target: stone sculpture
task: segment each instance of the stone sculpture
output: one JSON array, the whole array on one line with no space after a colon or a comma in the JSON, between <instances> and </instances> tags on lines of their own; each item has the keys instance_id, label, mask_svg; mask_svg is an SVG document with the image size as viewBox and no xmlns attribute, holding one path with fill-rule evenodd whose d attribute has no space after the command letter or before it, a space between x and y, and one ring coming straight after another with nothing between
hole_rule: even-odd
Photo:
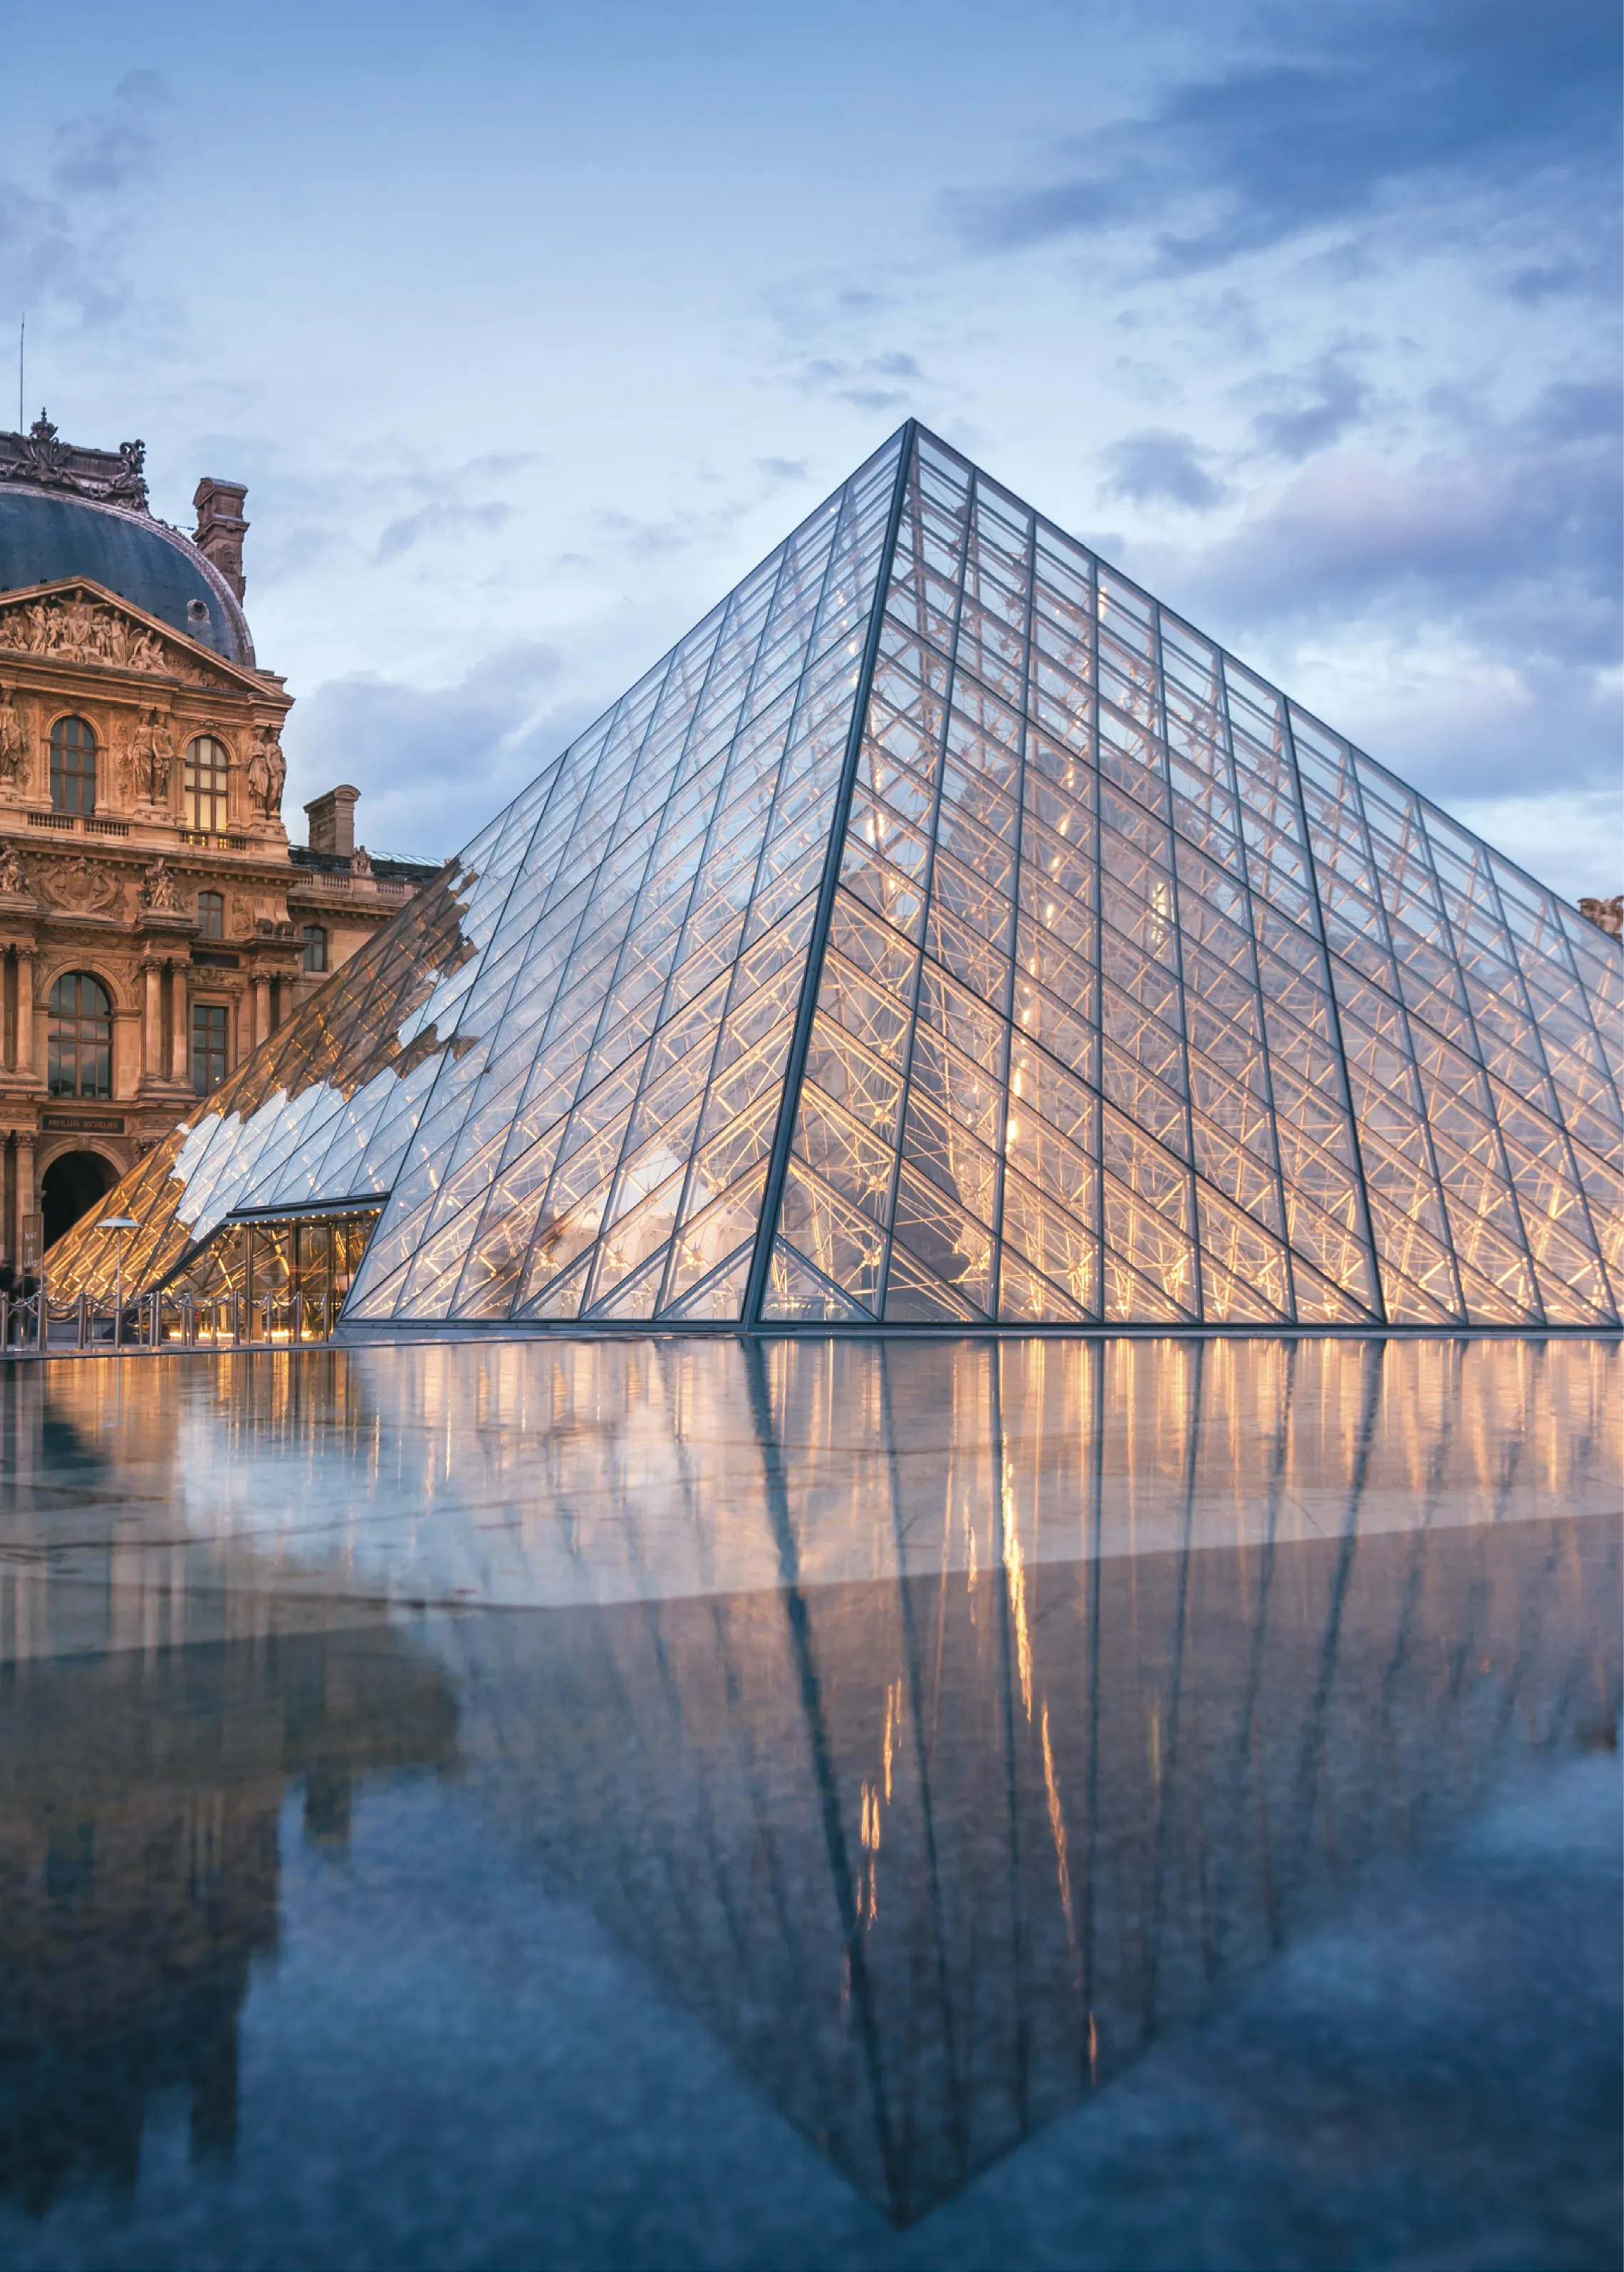
<instances>
[{"instance_id":1,"label":"stone sculpture","mask_svg":"<svg viewBox=\"0 0 1624 2272\"><path fill-rule=\"evenodd\" d=\"M126 759L128 784L136 800L168 809L175 749L165 720L156 706L145 710L131 738Z\"/></svg>"},{"instance_id":2,"label":"stone sculpture","mask_svg":"<svg viewBox=\"0 0 1624 2272\"><path fill-rule=\"evenodd\" d=\"M139 905L148 913L181 914L183 910L178 890L164 860L160 856L144 871L138 894Z\"/></svg>"},{"instance_id":3,"label":"stone sculpture","mask_svg":"<svg viewBox=\"0 0 1624 2272\"><path fill-rule=\"evenodd\" d=\"M250 757L247 771L250 789L255 806L268 819L279 817L287 768L275 732L261 729Z\"/></svg>"},{"instance_id":4,"label":"stone sculpture","mask_svg":"<svg viewBox=\"0 0 1624 2272\"><path fill-rule=\"evenodd\" d=\"M19 791L26 786L27 745L15 707L9 695L0 689L0 793Z\"/></svg>"}]
</instances>

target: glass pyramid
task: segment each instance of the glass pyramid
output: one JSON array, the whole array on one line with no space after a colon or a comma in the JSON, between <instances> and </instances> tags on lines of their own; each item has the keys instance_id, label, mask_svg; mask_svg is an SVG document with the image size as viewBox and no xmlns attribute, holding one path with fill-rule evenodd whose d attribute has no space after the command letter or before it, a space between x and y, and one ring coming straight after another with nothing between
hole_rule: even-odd
<instances>
[{"instance_id":1,"label":"glass pyramid","mask_svg":"<svg viewBox=\"0 0 1624 2272\"><path fill-rule=\"evenodd\" d=\"M344 1315L357 1324L977 1326L1615 1326L1624 1272L1619 945L927 433L911 423L802 525L132 1175L109 1206L145 1226L125 1252L125 1285L172 1279L227 1218L383 1207ZM54 1295L111 1281L111 1240L86 1226L51 1251Z\"/></svg>"}]
</instances>

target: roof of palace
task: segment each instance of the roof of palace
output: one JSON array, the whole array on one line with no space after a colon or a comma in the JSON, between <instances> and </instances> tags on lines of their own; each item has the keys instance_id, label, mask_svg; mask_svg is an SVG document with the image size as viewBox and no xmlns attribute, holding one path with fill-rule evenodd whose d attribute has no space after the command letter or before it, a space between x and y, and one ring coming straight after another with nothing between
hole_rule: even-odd
<instances>
[{"instance_id":1,"label":"roof of palace","mask_svg":"<svg viewBox=\"0 0 1624 2272\"><path fill-rule=\"evenodd\" d=\"M31 435L0 434L0 593L80 577L96 582L233 662L253 668L253 643L242 609L222 575L185 535L148 512L140 444L127 444L116 453L61 445L42 417Z\"/></svg>"},{"instance_id":2,"label":"roof of palace","mask_svg":"<svg viewBox=\"0 0 1624 2272\"><path fill-rule=\"evenodd\" d=\"M166 1278L236 1214L377 1204L382 1214L345 1309L346 1327L622 1325L1185 1327L1616 1326L1624 1301L1620 943L939 440L910 423L565 751L120 1186L119 1209L139 1222L124 1281ZM53 1254L63 1289L108 1277L109 1235L83 1227Z\"/></svg>"}]
</instances>

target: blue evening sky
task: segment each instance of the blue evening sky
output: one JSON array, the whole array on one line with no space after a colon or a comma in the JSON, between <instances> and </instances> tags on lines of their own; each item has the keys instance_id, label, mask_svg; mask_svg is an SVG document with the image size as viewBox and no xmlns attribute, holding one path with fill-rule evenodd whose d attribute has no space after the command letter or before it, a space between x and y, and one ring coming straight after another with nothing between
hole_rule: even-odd
<instances>
[{"instance_id":1,"label":"blue evening sky","mask_svg":"<svg viewBox=\"0 0 1624 2272\"><path fill-rule=\"evenodd\" d=\"M794 4L296 0L250 9L80 1L6 12L7 133L0 146L0 318L28 310L28 398L77 442L146 438L155 510L184 527L201 473L249 482L248 603L262 662L289 678L289 811L338 778L361 787L361 832L376 848L449 853L911 412L1569 894L1624 882L1619 826L1618 10L1612 0L999 0Z\"/></svg>"}]
</instances>

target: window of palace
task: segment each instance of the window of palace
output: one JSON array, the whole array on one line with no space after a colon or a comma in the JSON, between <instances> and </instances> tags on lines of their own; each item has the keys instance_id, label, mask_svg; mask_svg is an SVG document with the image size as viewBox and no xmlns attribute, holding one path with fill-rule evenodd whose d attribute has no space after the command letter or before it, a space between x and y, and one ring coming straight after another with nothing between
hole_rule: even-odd
<instances>
[{"instance_id":1,"label":"window of palace","mask_svg":"<svg viewBox=\"0 0 1624 2272\"><path fill-rule=\"evenodd\" d=\"M303 928L303 968L308 973L324 973L328 968L328 933L323 926L307 923Z\"/></svg>"},{"instance_id":2,"label":"window of palace","mask_svg":"<svg viewBox=\"0 0 1624 2272\"><path fill-rule=\"evenodd\" d=\"M56 720L49 735L49 783L52 808L58 812L90 814L95 809L97 737L88 722L80 717L70 716Z\"/></svg>"},{"instance_id":3,"label":"window of palace","mask_svg":"<svg viewBox=\"0 0 1624 2272\"><path fill-rule=\"evenodd\" d=\"M92 975L71 972L58 979L51 990L48 1004L48 1093L55 1097L111 1097L112 1005L108 993Z\"/></svg>"},{"instance_id":4,"label":"window of palace","mask_svg":"<svg viewBox=\"0 0 1624 2272\"><path fill-rule=\"evenodd\" d=\"M184 766L185 825L197 831L223 833L229 825L228 806L229 754L223 742L205 734L194 738L187 746Z\"/></svg>"},{"instance_id":5,"label":"window of palace","mask_svg":"<svg viewBox=\"0 0 1624 2272\"><path fill-rule=\"evenodd\" d=\"M224 936L224 895L219 892L201 891L197 899L197 915L200 934L205 939L221 939Z\"/></svg>"},{"instance_id":6,"label":"window of palace","mask_svg":"<svg viewBox=\"0 0 1624 2272\"><path fill-rule=\"evenodd\" d=\"M197 1002L192 1007L192 1085L197 1094L206 1095L223 1083L228 1069L229 1006L222 1003Z\"/></svg>"}]
</instances>

